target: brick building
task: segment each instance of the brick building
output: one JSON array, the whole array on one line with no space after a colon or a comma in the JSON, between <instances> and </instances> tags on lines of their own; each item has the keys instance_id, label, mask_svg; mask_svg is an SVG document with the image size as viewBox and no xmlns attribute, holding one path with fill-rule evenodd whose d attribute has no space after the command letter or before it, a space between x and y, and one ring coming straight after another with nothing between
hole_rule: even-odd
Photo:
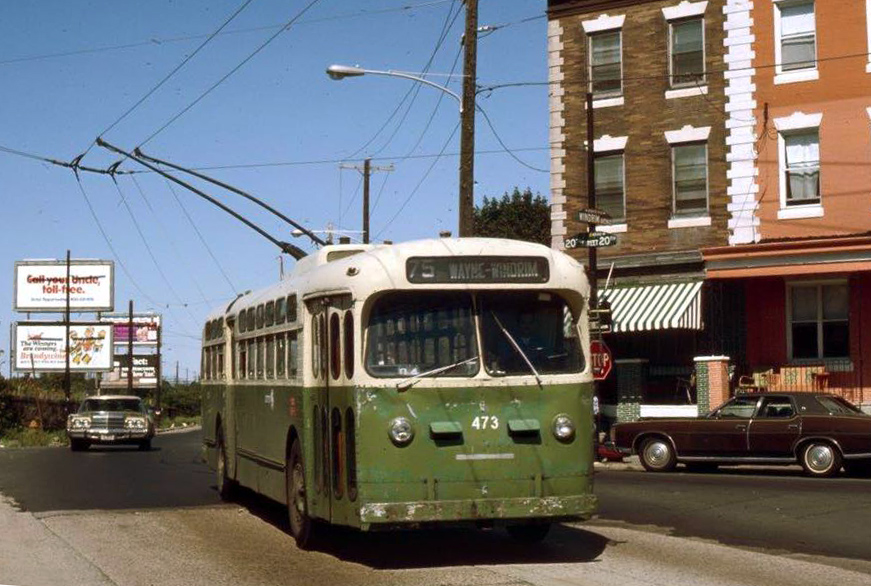
<instances>
[{"instance_id":1,"label":"brick building","mask_svg":"<svg viewBox=\"0 0 871 586\"><path fill-rule=\"evenodd\" d=\"M694 372L694 356L732 352L740 340L710 333L726 318L723 309L730 283L710 287L704 284L704 265L700 250L727 246L731 232L732 189L727 160L727 78L723 75L728 47L724 8L726 0L689 1L671 0L548 0L548 51L549 55L552 216L553 247L563 249L565 239L587 230L578 219L578 211L587 207L586 94L592 91L597 207L609 213L614 223L599 229L617 234L618 244L598 250L599 295L612 303L615 331L604 336L616 360L616 375L599 387L604 406L620 403L667 404L693 402L680 380ZM586 263L586 249L571 249L570 253Z\"/></svg>"},{"instance_id":2,"label":"brick building","mask_svg":"<svg viewBox=\"0 0 871 586\"><path fill-rule=\"evenodd\" d=\"M725 75L734 88L727 106L729 117L730 247L707 247L703 251L709 281L739 290L732 335L743 338L746 351L738 356L739 366L760 386L771 388L825 388L871 408L871 0L814 1L810 0L727 0L726 29L743 31Z\"/></svg>"}]
</instances>

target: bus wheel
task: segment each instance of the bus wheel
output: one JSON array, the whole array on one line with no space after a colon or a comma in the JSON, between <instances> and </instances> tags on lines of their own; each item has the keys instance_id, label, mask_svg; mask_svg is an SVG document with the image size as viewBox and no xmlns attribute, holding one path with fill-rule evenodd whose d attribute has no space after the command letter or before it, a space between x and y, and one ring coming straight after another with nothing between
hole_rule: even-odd
<instances>
[{"instance_id":1,"label":"bus wheel","mask_svg":"<svg viewBox=\"0 0 871 586\"><path fill-rule=\"evenodd\" d=\"M315 535L314 523L308 514L306 499L305 466L298 439L294 440L292 444L289 457L285 468L286 472L286 486L288 514L290 531L300 549L308 549L312 547Z\"/></svg>"},{"instance_id":2,"label":"bus wheel","mask_svg":"<svg viewBox=\"0 0 871 586\"><path fill-rule=\"evenodd\" d=\"M222 428L218 427L216 441L218 454L217 457L216 474L217 490L221 499L225 501L232 501L235 486L233 481L228 477L227 466L227 455Z\"/></svg>"},{"instance_id":3,"label":"bus wheel","mask_svg":"<svg viewBox=\"0 0 871 586\"><path fill-rule=\"evenodd\" d=\"M542 542L550 531L551 523L529 523L523 524L508 525L506 529L510 537L519 542L529 544Z\"/></svg>"}]
</instances>

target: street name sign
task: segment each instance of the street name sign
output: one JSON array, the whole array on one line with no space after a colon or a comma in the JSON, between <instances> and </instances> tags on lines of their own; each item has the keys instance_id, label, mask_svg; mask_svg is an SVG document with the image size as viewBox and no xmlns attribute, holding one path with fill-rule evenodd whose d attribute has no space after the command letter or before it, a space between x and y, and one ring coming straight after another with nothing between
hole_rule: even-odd
<instances>
[{"instance_id":1,"label":"street name sign","mask_svg":"<svg viewBox=\"0 0 871 586\"><path fill-rule=\"evenodd\" d=\"M584 209L578 212L578 220L582 222L604 225L611 225L611 216L602 210L594 209Z\"/></svg>"},{"instance_id":2,"label":"street name sign","mask_svg":"<svg viewBox=\"0 0 871 586\"><path fill-rule=\"evenodd\" d=\"M572 249L581 247L586 248L595 248L612 246L617 243L617 236L614 234L595 231L597 232L580 233L574 237L566 239L564 243L566 249Z\"/></svg>"}]
</instances>

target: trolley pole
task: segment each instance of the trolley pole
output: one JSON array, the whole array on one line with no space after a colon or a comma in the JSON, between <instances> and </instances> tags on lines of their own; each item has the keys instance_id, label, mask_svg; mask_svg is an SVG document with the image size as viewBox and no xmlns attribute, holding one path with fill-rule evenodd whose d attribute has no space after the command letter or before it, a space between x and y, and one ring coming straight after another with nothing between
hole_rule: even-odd
<instances>
[{"instance_id":1,"label":"trolley pole","mask_svg":"<svg viewBox=\"0 0 871 586\"><path fill-rule=\"evenodd\" d=\"M464 69L461 122L459 196L459 216L458 237L469 237L474 235L474 158L476 99L476 71L478 15L478 0L465 0L466 8L466 18L464 40Z\"/></svg>"}]
</instances>

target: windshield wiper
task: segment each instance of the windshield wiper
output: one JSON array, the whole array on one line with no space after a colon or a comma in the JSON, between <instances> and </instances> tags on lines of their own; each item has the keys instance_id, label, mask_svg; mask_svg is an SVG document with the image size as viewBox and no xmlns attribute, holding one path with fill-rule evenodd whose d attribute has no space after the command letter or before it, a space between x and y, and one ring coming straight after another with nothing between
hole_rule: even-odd
<instances>
[{"instance_id":1,"label":"windshield wiper","mask_svg":"<svg viewBox=\"0 0 871 586\"><path fill-rule=\"evenodd\" d=\"M524 351L517 343L513 337L504 326L494 312L490 310L491 315L500 329L512 346L521 356L535 377L538 384L542 387L542 382L538 372Z\"/></svg>"},{"instance_id":2,"label":"windshield wiper","mask_svg":"<svg viewBox=\"0 0 871 586\"><path fill-rule=\"evenodd\" d=\"M413 386L419 379L439 374L457 367L478 360L478 355L470 358L459 361L449 365L435 368L412 376L397 383L396 386L399 391L403 391Z\"/></svg>"}]
</instances>

